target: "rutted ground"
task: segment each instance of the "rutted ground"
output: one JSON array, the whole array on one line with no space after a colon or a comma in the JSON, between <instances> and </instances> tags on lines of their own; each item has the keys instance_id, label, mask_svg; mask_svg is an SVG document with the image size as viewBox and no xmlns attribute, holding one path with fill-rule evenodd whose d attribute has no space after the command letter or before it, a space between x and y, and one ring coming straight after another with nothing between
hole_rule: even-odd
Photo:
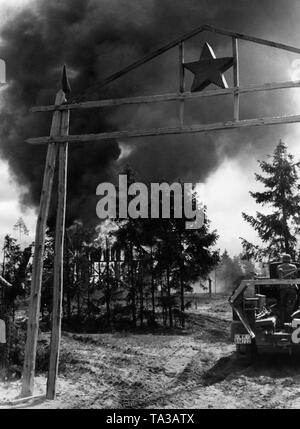
<instances>
[{"instance_id":1,"label":"rutted ground","mask_svg":"<svg viewBox=\"0 0 300 429\"><path fill-rule=\"evenodd\" d=\"M40 399L32 403L13 405L8 402L17 396L20 390L20 380L0 386L0 400L5 408L19 407L42 408L275 408L300 408L300 363L297 358L285 357L277 357L261 358L252 365L246 366L238 363L235 358L234 348L229 339L230 321L230 310L225 299L204 300L199 307L190 312L186 330L171 335L116 333L112 334L82 335L63 334L58 396L56 401L50 402ZM36 394L43 394L45 390L45 377L39 376L36 381Z\"/></svg>"}]
</instances>

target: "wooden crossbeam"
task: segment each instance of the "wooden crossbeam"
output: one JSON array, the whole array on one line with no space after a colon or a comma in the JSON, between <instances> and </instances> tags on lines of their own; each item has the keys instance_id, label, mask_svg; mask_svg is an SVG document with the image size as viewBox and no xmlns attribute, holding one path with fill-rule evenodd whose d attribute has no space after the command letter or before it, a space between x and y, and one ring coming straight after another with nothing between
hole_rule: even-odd
<instances>
[{"instance_id":1,"label":"wooden crossbeam","mask_svg":"<svg viewBox=\"0 0 300 429\"><path fill-rule=\"evenodd\" d=\"M59 143L72 142L79 142L96 141L116 139L122 139L144 137L163 135L188 134L203 132L242 128L267 125L282 124L288 124L300 122L300 115L290 115L292 116L274 117L268 117L242 120L238 121L231 121L208 124L201 124L179 127L172 127L138 130L133 130L108 132L93 134L71 135L67 137L65 136L59 136L30 138L25 141L31 144L47 144L55 142Z\"/></svg>"},{"instance_id":2,"label":"wooden crossbeam","mask_svg":"<svg viewBox=\"0 0 300 429\"><path fill-rule=\"evenodd\" d=\"M203 30L229 37L231 37L251 42L253 43L267 46L295 53L300 53L300 48L298 48L288 45L268 40L247 35L243 33L239 33L230 31L223 29L218 28L210 25L204 25Z\"/></svg>"},{"instance_id":3,"label":"wooden crossbeam","mask_svg":"<svg viewBox=\"0 0 300 429\"><path fill-rule=\"evenodd\" d=\"M165 94L115 99L109 99L72 103L66 103L61 105L37 106L30 109L31 112L50 112L56 110L73 110L88 109L118 106L123 105L127 105L148 103L167 102L187 100L191 100L206 97L210 97L235 94L245 94L255 92L259 92L300 87L300 80L295 81L289 81L274 83L268 83L257 85L253 85L253 84L240 87L232 87L224 89L220 89L196 92L171 93Z\"/></svg>"},{"instance_id":4,"label":"wooden crossbeam","mask_svg":"<svg viewBox=\"0 0 300 429\"><path fill-rule=\"evenodd\" d=\"M294 279L265 279L243 280L242 283L244 286L263 285L276 285L278 286L283 285L300 284L300 278L296 278Z\"/></svg>"},{"instance_id":5,"label":"wooden crossbeam","mask_svg":"<svg viewBox=\"0 0 300 429\"><path fill-rule=\"evenodd\" d=\"M233 71L233 81L234 87L239 87L239 62L238 45L238 41L236 38L232 38L233 60L234 58ZM234 94L234 120L237 121L239 120L239 106L240 96L239 92L238 92Z\"/></svg>"}]
</instances>

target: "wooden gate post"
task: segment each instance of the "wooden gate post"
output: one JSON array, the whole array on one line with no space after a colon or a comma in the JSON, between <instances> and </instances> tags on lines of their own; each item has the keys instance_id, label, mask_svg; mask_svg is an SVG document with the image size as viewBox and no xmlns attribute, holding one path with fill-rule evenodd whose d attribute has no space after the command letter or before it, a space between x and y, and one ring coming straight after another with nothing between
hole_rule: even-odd
<instances>
[{"instance_id":1,"label":"wooden gate post","mask_svg":"<svg viewBox=\"0 0 300 429\"><path fill-rule=\"evenodd\" d=\"M58 186L58 199L56 225L55 243L54 266L53 296L52 319L52 331L50 349L50 355L49 370L47 382L47 399L54 400L56 395L56 386L58 370L60 346L63 291L64 240L67 185L68 144L63 142L59 147ZM69 134L69 124L70 110L65 110L62 114L61 128L60 135L65 136ZM63 89L65 93L70 92L66 71L64 66L63 83Z\"/></svg>"},{"instance_id":2,"label":"wooden gate post","mask_svg":"<svg viewBox=\"0 0 300 429\"><path fill-rule=\"evenodd\" d=\"M48 147L44 173L43 184L40 202L39 213L36 226L35 247L32 271L32 276L31 289L26 342L24 362L22 386L21 397L33 396L36 354L38 337L42 281L43 263L45 240L45 236L51 198L58 147L58 143L50 143ZM56 110L53 115L50 136L54 137L60 134L61 127L62 112ZM55 105L61 105L65 100L65 95L62 89L56 93Z\"/></svg>"}]
</instances>

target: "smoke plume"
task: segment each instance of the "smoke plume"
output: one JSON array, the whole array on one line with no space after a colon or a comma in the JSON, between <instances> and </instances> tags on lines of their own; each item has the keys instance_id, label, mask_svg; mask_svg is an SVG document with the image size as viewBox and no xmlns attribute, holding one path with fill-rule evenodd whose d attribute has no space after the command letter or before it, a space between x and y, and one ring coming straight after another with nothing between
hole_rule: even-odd
<instances>
[{"instance_id":1,"label":"smoke plume","mask_svg":"<svg viewBox=\"0 0 300 429\"><path fill-rule=\"evenodd\" d=\"M10 16L0 28L1 56L6 62L9 87L1 93L0 134L0 155L8 162L14 178L22 187L21 203L27 206L38 206L46 151L46 146L30 146L23 141L29 137L49 135L51 114L29 114L29 108L34 105L52 104L59 88L63 63L67 65L72 89L72 97L155 49L204 23L211 24L264 37L293 42L293 36L285 32L283 27L275 30L272 21L282 19L286 24L293 19L293 1L286 16L281 18L282 2L267 0L254 2L250 0L184 0L49 0L31 2ZM182 136L170 136L129 141L111 141L71 144L68 177L68 221L78 218L92 222L96 220L95 190L100 181L113 181L124 164L130 164L146 182L160 178L189 180L196 182L205 181L225 157L242 156L245 148L251 146L255 154L259 155L262 144L272 147L278 138L277 132L267 128L235 132ZM162 106L146 106L92 111L71 114L71 134L163 125L175 125L178 120L178 105L167 103ZM110 98L178 91L178 50L174 49L91 95L87 99ZM232 99L228 98L190 102L186 106L186 123L215 122L232 118ZM270 80L269 65L278 60L277 52L260 53L247 45L245 54L241 56L241 68L248 69L244 83ZM218 56L231 55L231 40L205 34L186 42L186 61L198 60L204 40L210 41ZM281 95L271 100L265 95L260 95L241 106L244 117L257 116L257 109L266 114L279 100L283 106L288 105L288 99ZM291 57L283 52L281 64L288 65ZM282 74L280 66L273 68L274 80ZM187 89L192 78L187 71ZM227 72L227 80L231 83L231 72ZM251 62L251 55L257 54L256 60Z\"/></svg>"}]
</instances>

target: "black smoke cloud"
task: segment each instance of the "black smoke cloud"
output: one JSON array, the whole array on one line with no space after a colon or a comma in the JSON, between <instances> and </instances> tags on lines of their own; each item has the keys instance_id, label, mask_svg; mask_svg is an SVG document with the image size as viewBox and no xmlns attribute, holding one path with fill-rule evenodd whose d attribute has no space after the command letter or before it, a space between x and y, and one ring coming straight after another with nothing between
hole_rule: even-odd
<instances>
[{"instance_id":1,"label":"black smoke cloud","mask_svg":"<svg viewBox=\"0 0 300 429\"><path fill-rule=\"evenodd\" d=\"M293 36L285 28L293 19L293 10L295 3L291 1L288 11L282 17L282 1L222 0L42 0L30 4L13 15L1 28L1 56L7 63L9 86L2 95L3 99L0 120L1 156L9 162L11 171L18 183L28 190L22 194L21 203L27 206L37 206L40 195L46 148L28 145L23 141L28 137L48 135L51 119L48 114L31 114L27 112L32 105L51 104L59 87L62 64L67 63L73 94L78 94L107 76L184 33L204 23L208 23L273 39L293 41ZM126 142L109 141L74 144L70 147L70 155L68 179L68 221L78 218L95 222L95 189L99 182L115 180L116 174L125 162L136 169L143 180L148 181L163 177L170 180L178 178L195 181L205 181L225 157L242 156L244 147L252 145L255 153L260 154L262 144L272 147L280 136L274 131L269 129L187 136L172 136ZM100 132L104 130L177 124L178 106L167 104L162 106L109 109L85 112L84 114L71 113L71 133ZM121 97L178 90L178 52L174 50L156 59L97 92L89 95L89 99ZM228 98L222 101L210 100L190 103L186 109L186 123L216 121L231 118L231 102ZM186 60L193 60L199 57L201 47L206 38L212 43L218 56L231 54L231 40L210 35L197 37L186 44ZM240 59L254 83L257 78L269 77L267 64L258 74L255 68L256 64L250 61L248 55ZM262 96L243 107L244 116L254 116L258 106L270 105ZM125 156L121 149L126 146L130 149ZM276 22L281 22L280 28L274 27ZM273 53L269 61L275 61Z\"/></svg>"}]
</instances>

